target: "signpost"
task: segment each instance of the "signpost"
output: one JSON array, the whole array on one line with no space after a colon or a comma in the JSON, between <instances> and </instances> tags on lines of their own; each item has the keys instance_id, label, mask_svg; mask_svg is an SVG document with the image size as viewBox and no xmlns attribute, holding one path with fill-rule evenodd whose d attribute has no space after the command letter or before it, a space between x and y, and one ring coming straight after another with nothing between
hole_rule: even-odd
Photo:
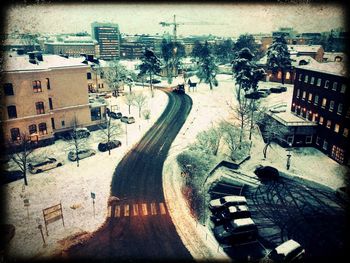
<instances>
[{"instance_id":1,"label":"signpost","mask_svg":"<svg viewBox=\"0 0 350 263\"><path fill-rule=\"evenodd\" d=\"M95 193L91 192L91 196L93 203L93 213L95 219L95 197L96 197Z\"/></svg>"},{"instance_id":2,"label":"signpost","mask_svg":"<svg viewBox=\"0 0 350 263\"><path fill-rule=\"evenodd\" d=\"M62 219L63 227L64 225L64 221L62 208L61 203L56 205L55 205L45 209L43 209L43 213L45 225L46 233L48 237L48 234L47 225L60 219Z\"/></svg>"},{"instance_id":3,"label":"signpost","mask_svg":"<svg viewBox=\"0 0 350 263\"><path fill-rule=\"evenodd\" d=\"M29 205L30 207L29 199L24 199L23 202L24 200L24 205L27 209L27 217L29 220Z\"/></svg>"}]
</instances>

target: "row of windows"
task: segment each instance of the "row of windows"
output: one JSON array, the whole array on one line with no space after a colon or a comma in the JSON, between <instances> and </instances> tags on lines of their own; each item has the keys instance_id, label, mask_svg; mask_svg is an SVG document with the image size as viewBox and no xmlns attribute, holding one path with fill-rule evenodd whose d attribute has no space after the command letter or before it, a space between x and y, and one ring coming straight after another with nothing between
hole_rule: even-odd
<instances>
[{"instance_id":1,"label":"row of windows","mask_svg":"<svg viewBox=\"0 0 350 263\"><path fill-rule=\"evenodd\" d=\"M31 135L35 134L44 135L48 134L47 130L47 126L46 123L39 123L38 125L34 124L28 126L29 134ZM21 140L21 136L20 129L18 128L12 128L11 130L10 128L11 137L12 141L16 141Z\"/></svg>"},{"instance_id":2,"label":"row of windows","mask_svg":"<svg viewBox=\"0 0 350 263\"><path fill-rule=\"evenodd\" d=\"M331 149L331 157L337 161L341 163L343 163L345 158L345 150L335 145L333 145ZM329 148L328 142L325 138L324 141L321 137L317 136L316 141L316 145L317 145L323 148L322 149L327 151Z\"/></svg>"},{"instance_id":3,"label":"row of windows","mask_svg":"<svg viewBox=\"0 0 350 263\"><path fill-rule=\"evenodd\" d=\"M293 107L292 109L296 114L306 119L317 123L322 126L324 125L327 127L325 128L331 129L332 127L332 120L325 120L325 118L317 113L311 113L313 112L305 109L307 108L302 108L298 105L293 104L294 109ZM340 133L341 127L339 123L334 123L334 129L333 129L335 133ZM342 127L342 134L344 137L348 137L349 133L349 128L345 127Z\"/></svg>"},{"instance_id":4,"label":"row of windows","mask_svg":"<svg viewBox=\"0 0 350 263\"><path fill-rule=\"evenodd\" d=\"M10 96L14 95L13 83L5 83L3 86L4 93L6 96ZM42 85L40 80L35 80L31 82L33 83L32 84L33 92L36 93L42 92ZM46 83L46 87L49 91L51 89L50 85L50 81L47 77L45 81Z\"/></svg>"},{"instance_id":5,"label":"row of windows","mask_svg":"<svg viewBox=\"0 0 350 263\"><path fill-rule=\"evenodd\" d=\"M300 73L298 78L299 82L305 81L303 82L305 83L309 83L312 85L314 85L316 80L315 77L311 76L310 80L308 75L305 75L304 78L303 80L303 74ZM337 92L339 84L338 82L333 82L332 85L332 90ZM340 93L345 93L346 91L346 84L342 83L340 87ZM331 88L330 87L330 81L325 79L323 87L327 89ZM317 78L316 86L320 87L322 83L322 79L321 78Z\"/></svg>"},{"instance_id":6,"label":"row of windows","mask_svg":"<svg viewBox=\"0 0 350 263\"><path fill-rule=\"evenodd\" d=\"M306 97L308 102L308 103L312 103L316 106L320 103L319 95L316 94L313 98L313 94L312 93L308 93L307 95L306 91L303 91L302 94L302 100L306 100ZM335 108L335 102L334 100L330 100L329 102L328 109L331 112L333 112ZM338 103L337 108L337 113L338 115L342 115L343 111L343 105L342 103ZM325 109L327 106L327 98L322 98L321 103L321 107ZM300 89L297 89L297 92L296 97L299 98L300 96Z\"/></svg>"},{"instance_id":7,"label":"row of windows","mask_svg":"<svg viewBox=\"0 0 350 263\"><path fill-rule=\"evenodd\" d=\"M16 118L17 118L17 110L15 105L11 105L7 107L8 117L9 119ZM45 111L44 102L40 101L35 103L36 113L39 114L45 114ZM49 98L49 107L51 111L53 109L53 105L52 100L53 99Z\"/></svg>"}]
</instances>

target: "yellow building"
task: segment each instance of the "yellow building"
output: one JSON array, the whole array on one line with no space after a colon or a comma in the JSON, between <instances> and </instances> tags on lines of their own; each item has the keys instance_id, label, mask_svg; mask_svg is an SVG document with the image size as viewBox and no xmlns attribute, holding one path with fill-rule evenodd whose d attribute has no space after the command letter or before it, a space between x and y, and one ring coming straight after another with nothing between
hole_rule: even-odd
<instances>
[{"instance_id":1,"label":"yellow building","mask_svg":"<svg viewBox=\"0 0 350 263\"><path fill-rule=\"evenodd\" d=\"M6 143L17 140L20 134L26 133L42 144L53 143L55 136L63 132L70 130L76 125L79 127L89 127L92 129L105 122L106 103L102 101L94 102L89 103L89 98L87 86L87 73L89 70L89 66L76 60L55 55L43 55L40 53L30 53L26 55L5 54L4 58L4 65L1 82L1 114L2 140Z\"/></svg>"}]
</instances>

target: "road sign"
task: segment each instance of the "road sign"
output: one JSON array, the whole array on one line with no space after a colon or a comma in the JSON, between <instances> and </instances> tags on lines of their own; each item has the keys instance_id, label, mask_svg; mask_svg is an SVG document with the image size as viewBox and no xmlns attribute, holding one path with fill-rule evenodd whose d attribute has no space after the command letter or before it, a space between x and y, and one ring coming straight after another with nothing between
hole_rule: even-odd
<instances>
[{"instance_id":1,"label":"road sign","mask_svg":"<svg viewBox=\"0 0 350 263\"><path fill-rule=\"evenodd\" d=\"M30 206L29 199L25 199L23 200L24 202L24 206L27 206L25 207Z\"/></svg>"},{"instance_id":2,"label":"road sign","mask_svg":"<svg viewBox=\"0 0 350 263\"><path fill-rule=\"evenodd\" d=\"M43 209L43 213L45 225L46 231L47 237L48 235L47 225L60 219L62 219L63 225L64 227L64 221L62 208L61 203L56 205L55 205L45 209Z\"/></svg>"}]
</instances>

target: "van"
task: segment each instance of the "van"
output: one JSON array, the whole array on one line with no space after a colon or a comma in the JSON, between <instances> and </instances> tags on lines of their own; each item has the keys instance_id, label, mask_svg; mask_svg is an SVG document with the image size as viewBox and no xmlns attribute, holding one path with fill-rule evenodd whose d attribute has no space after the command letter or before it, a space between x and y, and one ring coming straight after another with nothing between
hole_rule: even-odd
<instances>
[{"instance_id":1,"label":"van","mask_svg":"<svg viewBox=\"0 0 350 263\"><path fill-rule=\"evenodd\" d=\"M266 257L274 262L282 262L284 263L295 262L299 261L304 258L305 254L305 250L303 249L299 243L291 239L287 241L278 246L270 252Z\"/></svg>"}]
</instances>

